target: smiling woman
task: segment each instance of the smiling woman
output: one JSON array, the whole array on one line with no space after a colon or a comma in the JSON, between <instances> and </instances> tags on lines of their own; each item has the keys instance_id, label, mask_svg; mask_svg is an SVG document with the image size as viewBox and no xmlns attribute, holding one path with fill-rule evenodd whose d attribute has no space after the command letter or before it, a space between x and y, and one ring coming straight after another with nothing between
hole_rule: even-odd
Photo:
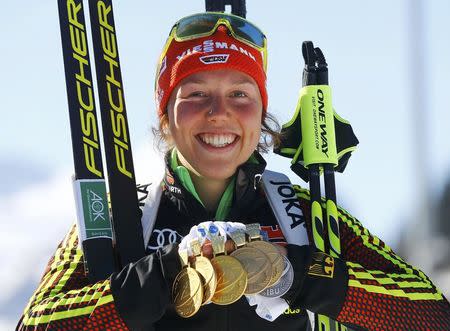
<instances>
[{"instance_id":1,"label":"smiling woman","mask_svg":"<svg viewBox=\"0 0 450 331\"><path fill-rule=\"evenodd\" d=\"M203 203L208 210L214 211L225 188L228 184L239 165L245 163L256 149L260 152L266 152L271 145L279 142L279 126L275 118L264 110L258 86L253 78L248 75L237 70L220 69L213 71L201 71L183 79L173 91L167 105L167 109L160 117L159 128L152 130L160 147L164 145L163 151L167 151L176 148L178 160L190 171L192 180Z\"/></svg>"},{"instance_id":2,"label":"smiling woman","mask_svg":"<svg viewBox=\"0 0 450 331\"><path fill-rule=\"evenodd\" d=\"M269 124L272 118L267 112L268 98L266 88L266 40L264 34L253 24L239 17L221 13L203 13L181 19L172 29L160 59L156 79L156 100L160 126L156 132L167 146L165 157L166 168L163 180L150 187L154 190L143 203L142 220L146 256L113 273L106 279L90 285L83 268L83 254L79 247L75 226L68 234L51 260L40 285L30 301L19 324L18 330L212 330L248 330L250 326L258 330L312 330L307 310L322 315L315 323L321 323L320 330L341 329L331 318L353 330L450 330L450 304L425 274L404 261L345 210L338 208L341 255L336 258L316 250L313 243L309 192L288 182L278 182L281 210L294 217L296 222L290 226L304 229L306 245L301 246L291 243L279 225L278 210L260 182L267 164L259 152L269 147L263 136L268 134L276 141L278 134ZM207 251L214 269L204 278L199 261L204 260L203 271L210 262L199 254ZM216 286L202 302L210 278L216 280ZM281 291L280 297L263 297L263 289L273 294ZM232 256L241 256L243 265ZM242 297L243 293L260 296ZM253 301L258 302L258 308L253 307Z\"/></svg>"},{"instance_id":3,"label":"smiling woman","mask_svg":"<svg viewBox=\"0 0 450 331\"><path fill-rule=\"evenodd\" d=\"M246 162L255 150L261 134L262 103L257 84L252 78L241 72L232 70L219 70L195 73L181 81L173 91L168 103L169 125L169 133L177 151L177 156L181 164L187 168L196 187L207 185L208 189L202 190L199 194L202 201L206 201L206 196L211 201L216 201L210 205L206 204L207 209L212 210L216 209L220 197L236 171L237 167Z\"/></svg>"}]
</instances>

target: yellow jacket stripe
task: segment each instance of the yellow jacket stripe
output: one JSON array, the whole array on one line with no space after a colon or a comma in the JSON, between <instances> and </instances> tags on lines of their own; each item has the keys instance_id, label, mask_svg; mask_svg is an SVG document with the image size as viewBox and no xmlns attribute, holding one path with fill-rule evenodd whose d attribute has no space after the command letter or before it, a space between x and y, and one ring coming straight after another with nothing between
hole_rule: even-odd
<instances>
[{"instance_id":1,"label":"yellow jacket stripe","mask_svg":"<svg viewBox=\"0 0 450 331\"><path fill-rule=\"evenodd\" d=\"M51 266L52 271L48 275L49 279L46 283L51 285L52 288L49 294L46 290L39 291L41 292L36 296L35 300L40 301L46 296L53 296L59 293L64 285L76 268L80 261L82 257L81 253L77 250L74 257L71 250L76 249L77 236L76 231L72 231L68 239L67 246L63 246L56 251L54 261ZM63 271L64 271L63 275L57 283L55 284L56 281ZM71 258L74 262L67 263ZM75 226L74 225L73 230L74 230Z\"/></svg>"},{"instance_id":2,"label":"yellow jacket stripe","mask_svg":"<svg viewBox=\"0 0 450 331\"><path fill-rule=\"evenodd\" d=\"M429 284L431 284L431 281L425 275L423 272L405 263L402 259L397 256L392 254L388 251L377 246L376 246L368 241L369 235L363 234L359 227L346 217L342 214L342 220L354 231L357 236L361 238L363 244L367 247L376 252L382 256L387 260L401 269L410 274L418 274L423 280Z\"/></svg>"},{"instance_id":3,"label":"yellow jacket stripe","mask_svg":"<svg viewBox=\"0 0 450 331\"><path fill-rule=\"evenodd\" d=\"M54 312L50 314L46 315L42 315L37 317L27 318L25 315L24 322L25 325L37 325L47 323L51 321L63 319L67 318L72 317L87 315L91 314L97 306L91 306L89 306L75 309L71 309L68 311ZM103 305L109 303L113 301L113 295L107 295L109 296L102 297L97 301L97 305L98 306Z\"/></svg>"},{"instance_id":4,"label":"yellow jacket stripe","mask_svg":"<svg viewBox=\"0 0 450 331\"><path fill-rule=\"evenodd\" d=\"M57 250L50 265L50 269L43 278L40 285L34 295L25 309L23 324L33 326L43 323L47 323L55 320L91 314L96 307L113 301L113 297L110 293L110 288L109 279L77 290L72 290L62 294L64 288L68 280L74 277L74 273L82 267L83 261L83 256L81 250L77 247L78 239L75 224L67 235ZM73 307L78 305L83 306L78 308Z\"/></svg>"},{"instance_id":5,"label":"yellow jacket stripe","mask_svg":"<svg viewBox=\"0 0 450 331\"><path fill-rule=\"evenodd\" d=\"M396 285L401 288L407 288L428 289L432 289L434 292L434 287L429 284L422 281L414 281L416 282L408 281L400 281L402 282L395 281L391 278L387 276L382 278L380 277L375 277L369 272L356 272L350 268L348 270L349 274L354 276L358 282L365 281L374 281L382 285Z\"/></svg>"},{"instance_id":6,"label":"yellow jacket stripe","mask_svg":"<svg viewBox=\"0 0 450 331\"><path fill-rule=\"evenodd\" d=\"M441 294L437 293L411 293L405 292L400 289L386 289L385 287L365 284L361 284L358 280L354 280L350 279L349 282L349 286L365 289L366 291L379 294L382 294L395 297L402 297L407 298L411 300L442 300L443 298Z\"/></svg>"}]
</instances>

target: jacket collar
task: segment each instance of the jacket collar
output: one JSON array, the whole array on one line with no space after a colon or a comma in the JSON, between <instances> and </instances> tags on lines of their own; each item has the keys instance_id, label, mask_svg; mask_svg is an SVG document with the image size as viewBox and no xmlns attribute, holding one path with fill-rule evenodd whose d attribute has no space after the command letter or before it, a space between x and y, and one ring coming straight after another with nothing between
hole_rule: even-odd
<instances>
[{"instance_id":1,"label":"jacket collar","mask_svg":"<svg viewBox=\"0 0 450 331\"><path fill-rule=\"evenodd\" d=\"M255 152L246 163L239 166L235 174L234 188L232 205L227 217L227 219L236 219L246 210L257 197L257 192L259 192L259 183L263 172L266 166L266 162L260 154ZM193 195L192 188L188 190L182 180L173 170L171 166L171 150L165 155L165 161L166 167L163 182L163 189L166 196L179 212L194 220L205 221L203 220L214 219L215 215L208 212L198 198Z\"/></svg>"}]
</instances>

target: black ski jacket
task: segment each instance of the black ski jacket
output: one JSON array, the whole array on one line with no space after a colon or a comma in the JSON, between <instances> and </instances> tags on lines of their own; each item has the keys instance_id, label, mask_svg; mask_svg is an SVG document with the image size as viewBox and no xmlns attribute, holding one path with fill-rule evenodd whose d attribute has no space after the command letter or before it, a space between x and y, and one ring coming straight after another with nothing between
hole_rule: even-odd
<instances>
[{"instance_id":1,"label":"black ski jacket","mask_svg":"<svg viewBox=\"0 0 450 331\"><path fill-rule=\"evenodd\" d=\"M16 330L203 330L212 331L269 330L298 331L311 329L306 309L329 316L354 330L450 330L450 304L424 273L408 264L395 254L392 249L362 226L360 222L343 209L339 209L339 222L341 238L341 259L334 259L334 273L332 278L319 276L308 272L311 261L321 263L312 247L300 247L287 244L261 188L258 181L265 167L265 161L257 154L259 164L246 163L237 170L233 199L227 220L245 223L259 223L271 242L287 246L289 258L294 267L295 275L293 286L286 296L291 306L272 323L257 316L254 307L249 306L245 297L228 306L206 305L192 318L181 318L176 314L170 301L171 285L180 268L176 245L193 225L214 218L186 189L168 165L163 183L163 193L154 228L147 245L147 256L112 274L110 278L90 285L83 269L83 255L78 245L76 226L72 228L61 243L50 261L39 286L30 300ZM311 239L311 228L309 204L309 192L299 187L294 186L302 212L298 217L303 218ZM144 201L147 186L138 189Z\"/></svg>"}]
</instances>

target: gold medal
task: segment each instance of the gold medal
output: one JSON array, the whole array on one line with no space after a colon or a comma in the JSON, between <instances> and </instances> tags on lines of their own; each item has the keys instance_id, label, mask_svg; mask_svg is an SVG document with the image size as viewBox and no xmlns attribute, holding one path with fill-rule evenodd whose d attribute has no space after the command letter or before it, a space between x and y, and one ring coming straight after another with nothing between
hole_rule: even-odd
<instances>
[{"instance_id":1,"label":"gold medal","mask_svg":"<svg viewBox=\"0 0 450 331\"><path fill-rule=\"evenodd\" d=\"M176 312L182 317L187 318L193 316L199 310L202 303L203 293L203 289L201 285L200 277L196 271L192 268L188 267L182 270L177 276L173 288L175 292L174 303Z\"/></svg>"},{"instance_id":2,"label":"gold medal","mask_svg":"<svg viewBox=\"0 0 450 331\"><path fill-rule=\"evenodd\" d=\"M246 225L246 230L250 237L250 241L247 245L247 247L253 247L258 249L264 252L268 257L271 263L272 269L272 275L268 287L274 285L280 278L283 272L284 268L284 260L276 246L268 242L261 240L260 229L260 225L255 223Z\"/></svg>"},{"instance_id":3,"label":"gold medal","mask_svg":"<svg viewBox=\"0 0 450 331\"><path fill-rule=\"evenodd\" d=\"M264 290L269 284L271 280L272 272L271 262L267 255L262 251L256 248L247 246L243 246L245 243L245 232L239 229L229 234L239 248L229 255L239 260L247 273L247 287L244 294L256 294Z\"/></svg>"},{"instance_id":4,"label":"gold medal","mask_svg":"<svg viewBox=\"0 0 450 331\"><path fill-rule=\"evenodd\" d=\"M217 280L215 272L213 266L208 258L205 257L200 254L201 250L200 244L198 239L193 239L190 244L191 249L194 255L194 259L192 263L192 267L198 272L202 280L203 290L203 295L202 304L209 302L214 294L217 286Z\"/></svg>"},{"instance_id":5,"label":"gold medal","mask_svg":"<svg viewBox=\"0 0 450 331\"><path fill-rule=\"evenodd\" d=\"M216 290L211 300L214 303L220 305L226 305L237 301L245 292L247 285L247 274L242 265L237 259L227 255L215 255L218 254L224 254L225 242L224 237L215 235L211 237L212 246L213 244L214 257L211 261L217 278L217 285Z\"/></svg>"},{"instance_id":6,"label":"gold medal","mask_svg":"<svg viewBox=\"0 0 450 331\"><path fill-rule=\"evenodd\" d=\"M211 301L219 305L225 305L233 303L239 299L245 292L247 285L247 274L238 260L230 256L221 255L216 257L211 261L217 276L218 281L216 291Z\"/></svg>"},{"instance_id":7,"label":"gold medal","mask_svg":"<svg viewBox=\"0 0 450 331\"><path fill-rule=\"evenodd\" d=\"M203 288L201 279L196 270L187 265L187 252L180 252L180 256L183 264L183 268L178 274L175 279L172 288L172 299L177 313L182 317L188 318L194 315L199 309L201 305L203 297Z\"/></svg>"}]
</instances>

